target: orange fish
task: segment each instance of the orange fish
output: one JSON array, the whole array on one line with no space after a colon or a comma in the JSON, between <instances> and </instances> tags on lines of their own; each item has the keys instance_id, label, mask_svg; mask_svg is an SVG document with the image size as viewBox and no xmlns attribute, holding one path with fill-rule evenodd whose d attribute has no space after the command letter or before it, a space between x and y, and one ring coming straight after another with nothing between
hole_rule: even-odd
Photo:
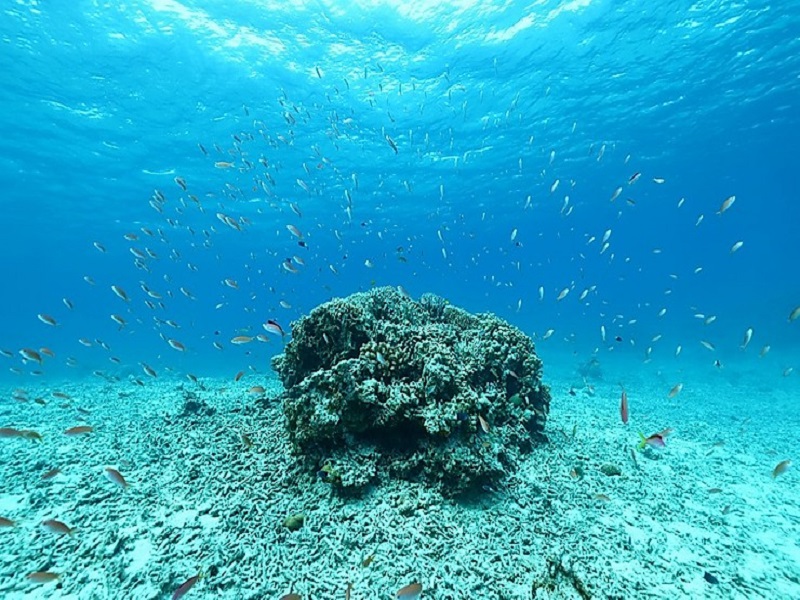
<instances>
[{"instance_id":1,"label":"orange fish","mask_svg":"<svg viewBox=\"0 0 800 600\"><path fill-rule=\"evenodd\" d=\"M791 466L791 460L786 459L777 464L772 473L773 479L785 473Z\"/></svg>"},{"instance_id":2,"label":"orange fish","mask_svg":"<svg viewBox=\"0 0 800 600\"><path fill-rule=\"evenodd\" d=\"M43 360L40 354L36 351L28 348L24 348L19 351L20 355L22 355L24 359L31 361L37 362L38 364L42 364Z\"/></svg>"},{"instance_id":3,"label":"orange fish","mask_svg":"<svg viewBox=\"0 0 800 600\"><path fill-rule=\"evenodd\" d=\"M412 583L404 587L397 591L396 596L396 600L416 600L421 597L422 589L422 585L419 583Z\"/></svg>"},{"instance_id":4,"label":"orange fish","mask_svg":"<svg viewBox=\"0 0 800 600\"><path fill-rule=\"evenodd\" d=\"M180 342L174 339L168 339L167 342L173 349L183 352L186 350L185 345Z\"/></svg>"},{"instance_id":5,"label":"orange fish","mask_svg":"<svg viewBox=\"0 0 800 600\"><path fill-rule=\"evenodd\" d=\"M59 574L47 571L37 571L39 572L34 572L27 575L28 579L36 583L46 583L57 580L60 576Z\"/></svg>"},{"instance_id":6,"label":"orange fish","mask_svg":"<svg viewBox=\"0 0 800 600\"><path fill-rule=\"evenodd\" d=\"M52 519L42 521L41 525L50 531L57 534L62 535L66 534L70 535L74 533L74 528L71 528L64 523L60 521Z\"/></svg>"},{"instance_id":7,"label":"orange fish","mask_svg":"<svg viewBox=\"0 0 800 600\"><path fill-rule=\"evenodd\" d=\"M87 434L93 432L93 427L88 425L79 425L81 426L76 426L68 429L63 432L67 435L74 435Z\"/></svg>"}]
</instances>

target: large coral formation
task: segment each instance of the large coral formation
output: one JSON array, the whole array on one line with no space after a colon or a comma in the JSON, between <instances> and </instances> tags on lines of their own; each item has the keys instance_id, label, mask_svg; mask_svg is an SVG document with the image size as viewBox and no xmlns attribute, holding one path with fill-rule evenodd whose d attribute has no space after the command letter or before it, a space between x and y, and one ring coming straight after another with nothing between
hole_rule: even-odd
<instances>
[{"instance_id":1,"label":"large coral formation","mask_svg":"<svg viewBox=\"0 0 800 600\"><path fill-rule=\"evenodd\" d=\"M492 314L474 315L452 306L437 296L426 294L417 302L393 288L384 287L327 302L292 324L292 339L272 364L284 383L283 405L294 450L325 480L341 491L359 490L367 484L386 477L421 478L438 486L444 494L453 494L497 484L543 434L550 398L549 390L541 381L542 364L529 337Z\"/></svg>"}]
</instances>

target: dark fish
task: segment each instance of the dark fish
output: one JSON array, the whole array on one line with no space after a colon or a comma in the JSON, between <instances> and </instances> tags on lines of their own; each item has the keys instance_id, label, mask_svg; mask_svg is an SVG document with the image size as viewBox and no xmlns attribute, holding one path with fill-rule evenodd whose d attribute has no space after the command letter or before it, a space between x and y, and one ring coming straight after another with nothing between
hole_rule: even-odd
<instances>
[{"instance_id":1,"label":"dark fish","mask_svg":"<svg viewBox=\"0 0 800 600\"><path fill-rule=\"evenodd\" d=\"M715 585L719 583L719 581L717 577L712 574L708 572L704 572L704 579L709 583L713 585Z\"/></svg>"}]
</instances>

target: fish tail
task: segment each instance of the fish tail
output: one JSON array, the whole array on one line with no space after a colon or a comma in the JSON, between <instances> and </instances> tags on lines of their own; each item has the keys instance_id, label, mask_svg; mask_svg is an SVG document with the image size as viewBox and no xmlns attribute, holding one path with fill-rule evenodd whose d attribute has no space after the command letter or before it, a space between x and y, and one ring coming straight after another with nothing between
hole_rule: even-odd
<instances>
[{"instance_id":1,"label":"fish tail","mask_svg":"<svg viewBox=\"0 0 800 600\"><path fill-rule=\"evenodd\" d=\"M647 443L647 439L646 438L643 434L642 432L638 432L639 438L640 436L640 441L637 447L640 450L644 449Z\"/></svg>"}]
</instances>

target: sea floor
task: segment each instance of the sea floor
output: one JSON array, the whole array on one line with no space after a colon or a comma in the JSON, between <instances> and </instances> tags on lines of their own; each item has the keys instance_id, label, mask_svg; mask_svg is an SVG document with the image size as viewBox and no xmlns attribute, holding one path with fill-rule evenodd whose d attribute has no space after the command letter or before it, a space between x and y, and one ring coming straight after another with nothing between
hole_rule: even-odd
<instances>
[{"instance_id":1,"label":"sea floor","mask_svg":"<svg viewBox=\"0 0 800 600\"><path fill-rule=\"evenodd\" d=\"M0 514L17 525L0 529L0 598L163 599L200 570L205 574L185 598L276 599L292 591L309 600L345 599L349 583L351 600L393 599L400 587L418 580L429 599L742 598L800 598L800 499L797 470L773 479L772 469L797 449L800 415L797 403L798 380L710 377L669 400L669 384L650 373L625 377L632 418L627 426L619 421L619 378L598 375L588 382L568 368L545 377L554 391L546 444L539 447L501 489L461 503L443 498L423 485L397 482L352 501L333 496L327 483L300 475L290 455L279 402L259 400L246 392L253 385L267 385L267 396L279 390L279 383L249 374L244 379L152 380L145 387L96 379L27 388L28 402L11 399L17 385L6 388L0 407L0 427L37 430L43 440L0 439ZM639 431L648 434L671 427L665 448L635 451ZM54 518L75 529L71 535L57 535L40 524ZM61 574L57 581L36 585L26 575L46 570ZM104 467L118 468L130 485L125 490L105 477ZM304 527L291 533L282 522L293 513L305 515ZM93 432L69 437L63 431L85 423ZM41 476L56 467L61 472L48 480ZM240 433L253 440L248 448Z\"/></svg>"}]
</instances>

